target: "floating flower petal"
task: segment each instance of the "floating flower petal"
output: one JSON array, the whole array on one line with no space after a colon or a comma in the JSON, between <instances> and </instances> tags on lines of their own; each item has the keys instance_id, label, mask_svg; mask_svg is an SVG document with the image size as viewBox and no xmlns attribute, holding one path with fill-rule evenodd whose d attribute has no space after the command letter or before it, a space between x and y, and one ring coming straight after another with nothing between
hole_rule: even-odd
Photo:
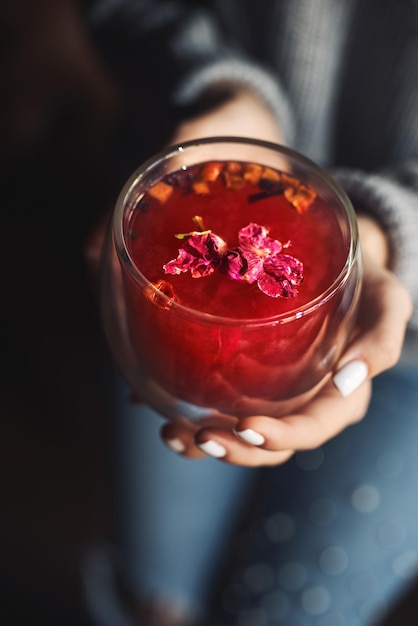
<instances>
[{"instance_id":1,"label":"floating flower petal","mask_svg":"<svg viewBox=\"0 0 418 626\"><path fill-rule=\"evenodd\" d=\"M282 297L287 298L296 296L298 292L297 286L303 281L303 263L291 255L281 254L277 254L264 259L263 270L258 279L257 284L262 292L271 297Z\"/></svg>"},{"instance_id":2,"label":"floating flower petal","mask_svg":"<svg viewBox=\"0 0 418 626\"><path fill-rule=\"evenodd\" d=\"M282 248L282 244L277 240L268 237L269 230L265 227L251 222L247 227L241 229L238 234L240 244L254 248L260 251L264 256L268 254L275 254L280 252Z\"/></svg>"},{"instance_id":3,"label":"floating flower petal","mask_svg":"<svg viewBox=\"0 0 418 626\"><path fill-rule=\"evenodd\" d=\"M233 280L238 280L245 281L251 284L257 280L263 268L263 258L250 248L242 246L244 247L238 247L234 250L229 250L225 256L221 268L224 274L229 278Z\"/></svg>"},{"instance_id":4,"label":"floating flower petal","mask_svg":"<svg viewBox=\"0 0 418 626\"><path fill-rule=\"evenodd\" d=\"M180 274L189 270L194 278L198 278L210 275L220 264L223 257L227 250L227 246L223 239L214 234L210 231L195 232L188 237L183 248L179 249L177 258L170 261L162 267L167 274Z\"/></svg>"},{"instance_id":5,"label":"floating flower petal","mask_svg":"<svg viewBox=\"0 0 418 626\"><path fill-rule=\"evenodd\" d=\"M167 274L179 274L190 271L193 278L209 276L218 268L228 279L246 282L250 284L257 282L258 287L262 292L270 297L282 297L287 298L296 296L298 292L297 286L303 281L303 264L293 256L281 253L282 248L290 246L290 241L284 247L280 242L269 237L267 228L254 223L250 223L238 233L239 245L234 250L229 250L225 241L208 230L200 232L196 231L176 236L181 239L185 239L185 246L179 249L177 258L170 261L162 267Z\"/></svg>"}]
</instances>

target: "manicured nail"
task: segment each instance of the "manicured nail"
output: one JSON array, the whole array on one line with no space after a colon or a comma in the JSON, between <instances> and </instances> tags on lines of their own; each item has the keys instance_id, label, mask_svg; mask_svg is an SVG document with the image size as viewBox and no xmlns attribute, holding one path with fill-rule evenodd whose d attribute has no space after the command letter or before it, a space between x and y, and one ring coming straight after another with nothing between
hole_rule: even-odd
<instances>
[{"instance_id":1,"label":"manicured nail","mask_svg":"<svg viewBox=\"0 0 418 626\"><path fill-rule=\"evenodd\" d=\"M221 458L226 455L227 451L223 446L216 442L211 440L201 443L196 443L197 447L210 456L217 458Z\"/></svg>"},{"instance_id":2,"label":"manicured nail","mask_svg":"<svg viewBox=\"0 0 418 626\"><path fill-rule=\"evenodd\" d=\"M367 365L362 360L354 360L342 367L333 377L333 382L343 397L347 397L354 391L367 379L368 373Z\"/></svg>"},{"instance_id":3,"label":"manicured nail","mask_svg":"<svg viewBox=\"0 0 418 626\"><path fill-rule=\"evenodd\" d=\"M234 430L235 435L242 440L247 443L256 446L260 446L264 444L265 440L264 436L257 432L251 429L246 429L242 431L238 431Z\"/></svg>"},{"instance_id":4,"label":"manicured nail","mask_svg":"<svg viewBox=\"0 0 418 626\"><path fill-rule=\"evenodd\" d=\"M185 448L185 446L183 442L179 439L177 438L173 438L175 439L164 439L164 440L166 444L173 452L180 453L184 452Z\"/></svg>"}]
</instances>

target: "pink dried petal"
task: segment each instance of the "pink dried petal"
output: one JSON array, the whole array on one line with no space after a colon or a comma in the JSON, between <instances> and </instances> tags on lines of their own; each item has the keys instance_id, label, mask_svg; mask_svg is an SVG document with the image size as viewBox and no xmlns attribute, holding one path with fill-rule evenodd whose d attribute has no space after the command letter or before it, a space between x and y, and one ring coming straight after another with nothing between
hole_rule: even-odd
<instances>
[{"instance_id":1,"label":"pink dried petal","mask_svg":"<svg viewBox=\"0 0 418 626\"><path fill-rule=\"evenodd\" d=\"M264 273L260 277L257 282L259 289L266 295L270 297L276 298L280 297L287 298L295 297L298 292L297 288L292 285L287 279L283 278L279 279L275 276Z\"/></svg>"},{"instance_id":2,"label":"pink dried petal","mask_svg":"<svg viewBox=\"0 0 418 626\"><path fill-rule=\"evenodd\" d=\"M193 277L203 277L211 274L215 269L211 260L199 257L189 252L184 248L179 250L177 258L170 261L162 267L166 274L179 274L190 271Z\"/></svg>"},{"instance_id":3,"label":"pink dried petal","mask_svg":"<svg viewBox=\"0 0 418 626\"><path fill-rule=\"evenodd\" d=\"M238 235L240 244L247 246L250 246L258 250L264 255L278 254L282 248L282 244L278 241L268 237L269 230L265 227L251 222L249 225L239 231Z\"/></svg>"},{"instance_id":4,"label":"pink dried petal","mask_svg":"<svg viewBox=\"0 0 418 626\"><path fill-rule=\"evenodd\" d=\"M284 254L276 254L276 255L264 258L263 271L259 277L257 283L262 292L271 297L282 297L287 298L296 296L298 292L297 286L303 281L303 264L293 256Z\"/></svg>"},{"instance_id":5,"label":"pink dried petal","mask_svg":"<svg viewBox=\"0 0 418 626\"><path fill-rule=\"evenodd\" d=\"M278 240L275 240L269 237L266 237L264 241L263 248L264 251L271 255L277 254L281 252L283 246L282 245Z\"/></svg>"},{"instance_id":6,"label":"pink dried petal","mask_svg":"<svg viewBox=\"0 0 418 626\"><path fill-rule=\"evenodd\" d=\"M226 244L221 238L209 231L206 231L201 233L195 232L188 238L184 246L179 249L177 258L170 261L162 267L167 274L179 274L185 272L190 271L193 278L198 278L210 275L216 267L218 267L227 248Z\"/></svg>"},{"instance_id":7,"label":"pink dried petal","mask_svg":"<svg viewBox=\"0 0 418 626\"><path fill-rule=\"evenodd\" d=\"M263 259L255 252L250 248L242 246L243 247L238 247L234 250L229 250L225 256L222 263L222 270L228 278L235 280L241 280L251 284L255 282L263 269Z\"/></svg>"},{"instance_id":8,"label":"pink dried petal","mask_svg":"<svg viewBox=\"0 0 418 626\"><path fill-rule=\"evenodd\" d=\"M185 245L178 250L178 256L163 266L164 271L169 274L178 274L190 271L193 278L198 278L211 275L217 267L230 279L246 282L250 284L256 282L260 290L270 297L283 297L287 298L296 296L298 292L297 286L303 281L303 264L293 256L280 253L283 248L289 247L290 241L284 247L280 242L269 237L267 228L254 223L250 223L238 233L240 245L233 250L228 250L226 242L210 230L193 232L176 236L181 239L185 239Z\"/></svg>"},{"instance_id":9,"label":"pink dried petal","mask_svg":"<svg viewBox=\"0 0 418 626\"><path fill-rule=\"evenodd\" d=\"M201 255L203 258L211 260L215 262L219 262L221 258L225 253L227 249L227 244L222 238L209 231L205 231L201 232L195 232L189 237L186 244L190 249L195 251L197 255Z\"/></svg>"}]
</instances>

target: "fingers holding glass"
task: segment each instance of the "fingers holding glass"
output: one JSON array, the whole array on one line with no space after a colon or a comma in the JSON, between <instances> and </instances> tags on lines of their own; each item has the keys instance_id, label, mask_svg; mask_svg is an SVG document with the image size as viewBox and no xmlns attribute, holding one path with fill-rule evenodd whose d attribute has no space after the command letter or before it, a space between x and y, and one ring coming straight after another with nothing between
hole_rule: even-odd
<instances>
[{"instance_id":1,"label":"fingers holding glass","mask_svg":"<svg viewBox=\"0 0 418 626\"><path fill-rule=\"evenodd\" d=\"M370 398L371 386L368 380L347 398L343 398L335 387L330 381L318 395L299 412L278 419L266 416L252 416L238 420L232 425L227 423L207 426L169 423L162 430L163 438L177 442L169 446L185 456L195 458L200 455L195 448L206 454L230 463L245 466L264 466L281 464L288 460L295 451L309 450L316 448L337 435L350 425L362 419L366 413Z\"/></svg>"}]
</instances>

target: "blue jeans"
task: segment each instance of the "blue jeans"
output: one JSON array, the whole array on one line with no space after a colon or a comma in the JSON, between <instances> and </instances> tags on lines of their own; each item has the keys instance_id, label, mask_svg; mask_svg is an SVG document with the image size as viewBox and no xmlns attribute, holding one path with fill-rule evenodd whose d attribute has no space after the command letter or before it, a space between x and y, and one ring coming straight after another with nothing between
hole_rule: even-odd
<instances>
[{"instance_id":1,"label":"blue jeans","mask_svg":"<svg viewBox=\"0 0 418 626\"><path fill-rule=\"evenodd\" d=\"M178 456L168 449L159 437L159 431L163 423L162 418L147 406L129 404L130 390L121 378L116 377L116 386L112 385L111 407L113 411L111 426L111 478L113 486L113 503L117 545L123 577L131 592L141 597L160 597L165 600L173 599L199 613L207 605L212 584L227 549L230 544L243 507L258 475L256 470L223 464L211 457L193 461Z\"/></svg>"},{"instance_id":2,"label":"blue jeans","mask_svg":"<svg viewBox=\"0 0 418 626\"><path fill-rule=\"evenodd\" d=\"M132 591L140 596L157 594L164 598L174 597L190 606L208 610L212 590L216 591L210 618L211 626L271 626L284 623L288 626L359 626L377 623L412 582L418 571L418 365L396 367L375 380L373 398L366 418L317 450L297 454L285 465L262 470L234 467L213 459L190 461L177 456L165 448L158 435L162 420L150 410L129 405L126 400L129 392L120 380L115 400L114 461L118 543L124 575Z\"/></svg>"}]
</instances>

